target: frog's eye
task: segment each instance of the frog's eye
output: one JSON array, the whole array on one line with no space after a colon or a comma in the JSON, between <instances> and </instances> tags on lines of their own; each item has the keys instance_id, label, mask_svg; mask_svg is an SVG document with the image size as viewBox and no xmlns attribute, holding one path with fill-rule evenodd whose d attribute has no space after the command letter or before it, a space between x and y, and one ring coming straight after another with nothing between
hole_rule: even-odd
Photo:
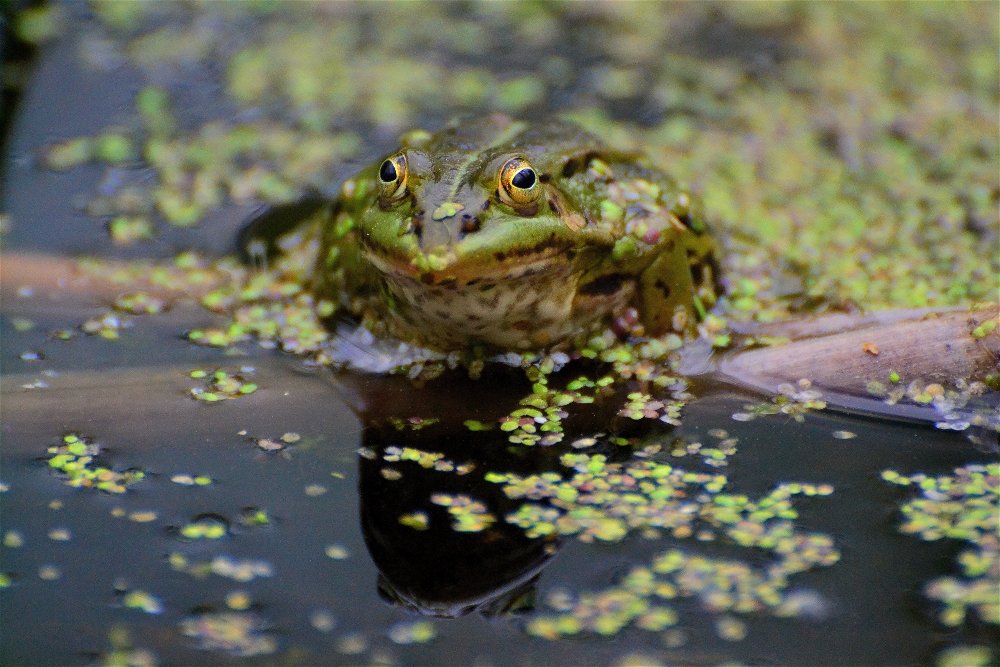
<instances>
[{"instance_id":1,"label":"frog's eye","mask_svg":"<svg viewBox=\"0 0 1000 667\"><path fill-rule=\"evenodd\" d=\"M380 166L378 171L379 191L380 199L385 202L397 201L405 195L407 178L407 163L405 155L399 154L387 158Z\"/></svg>"},{"instance_id":2,"label":"frog's eye","mask_svg":"<svg viewBox=\"0 0 1000 667\"><path fill-rule=\"evenodd\" d=\"M536 203L542 195L542 187L535 171L528 161L523 158L516 157L507 161L500 170L498 191L501 202L517 209L522 209Z\"/></svg>"}]
</instances>

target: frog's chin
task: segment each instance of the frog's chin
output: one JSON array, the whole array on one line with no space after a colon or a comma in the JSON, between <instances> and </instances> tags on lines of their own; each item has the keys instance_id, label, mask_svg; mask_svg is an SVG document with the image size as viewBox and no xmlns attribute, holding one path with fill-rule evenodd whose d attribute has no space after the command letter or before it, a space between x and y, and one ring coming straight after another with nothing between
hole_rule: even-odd
<instances>
[{"instance_id":1,"label":"frog's chin","mask_svg":"<svg viewBox=\"0 0 1000 667\"><path fill-rule=\"evenodd\" d=\"M453 255L445 255L435 260L444 265L439 268L427 268L427 264L434 264L423 257L411 258L391 257L374 253L365 253L366 260L380 273L388 277L405 277L431 285L451 284L474 285L483 282L493 283L552 273L562 273L567 265L567 256L564 250L550 247L538 252L524 253L512 252L505 256L495 256L487 263L480 257L457 257Z\"/></svg>"}]
</instances>

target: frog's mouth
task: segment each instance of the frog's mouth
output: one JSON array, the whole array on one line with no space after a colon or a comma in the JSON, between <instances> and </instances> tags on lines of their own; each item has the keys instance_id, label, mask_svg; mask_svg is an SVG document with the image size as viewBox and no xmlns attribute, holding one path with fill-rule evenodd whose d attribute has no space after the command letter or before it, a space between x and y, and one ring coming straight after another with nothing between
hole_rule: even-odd
<instances>
[{"instance_id":1,"label":"frog's mouth","mask_svg":"<svg viewBox=\"0 0 1000 667\"><path fill-rule=\"evenodd\" d=\"M560 275L568 265L572 263L576 250L563 241L547 240L533 246L488 252L457 253L452 249L447 249L439 253L427 252L412 258L381 252L376 248L363 246L365 259L378 271L384 275L406 277L434 286L447 284L474 285L481 282L498 282L551 273Z\"/></svg>"}]
</instances>

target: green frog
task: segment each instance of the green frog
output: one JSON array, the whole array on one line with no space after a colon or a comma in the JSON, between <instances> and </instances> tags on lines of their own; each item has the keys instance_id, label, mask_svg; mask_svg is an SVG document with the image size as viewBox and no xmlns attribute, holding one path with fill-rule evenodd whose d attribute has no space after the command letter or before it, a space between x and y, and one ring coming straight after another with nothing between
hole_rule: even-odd
<instances>
[{"instance_id":1,"label":"green frog","mask_svg":"<svg viewBox=\"0 0 1000 667\"><path fill-rule=\"evenodd\" d=\"M630 335L694 334L697 322L717 300L716 246L688 196L671 179L641 156L614 150L573 123L557 120L530 122L494 115L455 123L434 134L418 130L403 135L399 149L346 181L322 229L315 290L358 319L372 332L441 351L477 349L528 351L568 348L610 325Z\"/></svg>"}]
</instances>

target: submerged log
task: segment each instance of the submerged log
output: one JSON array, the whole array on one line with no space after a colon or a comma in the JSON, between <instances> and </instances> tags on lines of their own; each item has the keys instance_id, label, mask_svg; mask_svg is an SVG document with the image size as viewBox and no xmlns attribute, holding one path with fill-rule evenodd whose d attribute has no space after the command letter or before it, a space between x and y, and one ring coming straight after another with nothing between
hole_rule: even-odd
<instances>
[{"instance_id":1,"label":"submerged log","mask_svg":"<svg viewBox=\"0 0 1000 667\"><path fill-rule=\"evenodd\" d=\"M789 338L788 343L730 353L717 361L717 369L726 379L739 385L768 393L779 393L786 385L806 386L822 393L824 400L833 407L905 418L927 419L927 407L919 405L887 406L885 400L894 387L901 388L918 381L933 392L941 388L963 386L978 391L974 383L993 383L1000 371L1000 308L991 306L983 309L931 309L911 311L890 311L864 316L835 315L768 325L753 333Z\"/></svg>"}]
</instances>

